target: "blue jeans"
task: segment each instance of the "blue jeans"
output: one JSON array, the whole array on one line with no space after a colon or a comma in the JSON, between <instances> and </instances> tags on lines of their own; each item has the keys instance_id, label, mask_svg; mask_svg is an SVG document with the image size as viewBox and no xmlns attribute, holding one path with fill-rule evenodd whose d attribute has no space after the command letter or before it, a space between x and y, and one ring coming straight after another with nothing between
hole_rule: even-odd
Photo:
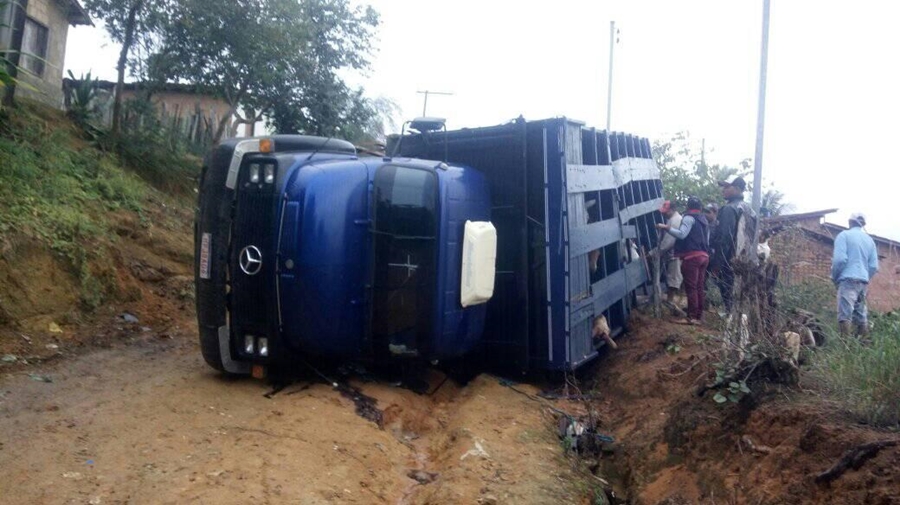
<instances>
[{"instance_id":1,"label":"blue jeans","mask_svg":"<svg viewBox=\"0 0 900 505\"><path fill-rule=\"evenodd\" d=\"M858 280L848 279L844 279L838 282L838 290L837 294L838 302L838 318L839 322L848 321L858 324L863 324L867 323L867 313L866 298L868 283Z\"/></svg>"}]
</instances>

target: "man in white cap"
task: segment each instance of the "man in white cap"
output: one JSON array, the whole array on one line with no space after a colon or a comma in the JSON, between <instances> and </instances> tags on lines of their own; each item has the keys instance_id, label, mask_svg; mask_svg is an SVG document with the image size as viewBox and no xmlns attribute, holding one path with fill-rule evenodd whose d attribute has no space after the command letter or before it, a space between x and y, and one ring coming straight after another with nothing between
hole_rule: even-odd
<instances>
[{"instance_id":1,"label":"man in white cap","mask_svg":"<svg viewBox=\"0 0 900 505\"><path fill-rule=\"evenodd\" d=\"M868 335L868 327L866 297L869 282L878 270L877 248L874 241L864 230L866 219L862 213L853 213L849 220L849 229L842 232L835 237L831 276L837 288L838 308L838 317L841 335L846 337L852 333L852 324L856 324L857 335L864 337Z\"/></svg>"}]
</instances>

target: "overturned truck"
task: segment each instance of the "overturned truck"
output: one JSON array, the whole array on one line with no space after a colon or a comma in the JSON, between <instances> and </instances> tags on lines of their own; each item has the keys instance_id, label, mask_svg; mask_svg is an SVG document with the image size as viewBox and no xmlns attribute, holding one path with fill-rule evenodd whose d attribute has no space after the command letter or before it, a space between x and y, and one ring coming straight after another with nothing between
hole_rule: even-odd
<instances>
[{"instance_id":1,"label":"overturned truck","mask_svg":"<svg viewBox=\"0 0 900 505\"><path fill-rule=\"evenodd\" d=\"M446 132L437 121L414 120L413 132L389 139L388 157L358 157L352 144L304 135L230 140L218 146L203 168L196 224L196 262L197 308L202 354L211 367L233 375L322 358L385 361L398 359L443 360L477 352L496 365L519 370L572 370L592 359L607 341L595 329L602 316L609 340L622 332L637 291L647 286L646 251L656 246L662 188L647 140L630 135L597 131L565 118L528 122L521 118L504 125Z\"/></svg>"},{"instance_id":2,"label":"overturned truck","mask_svg":"<svg viewBox=\"0 0 900 505\"><path fill-rule=\"evenodd\" d=\"M644 288L649 280L645 252L657 246L656 224L664 221L658 210L662 202L662 186L648 140L628 134L600 131L563 117L530 122L520 118L504 125L444 132L426 132L391 138L386 152L417 158L444 159L480 170L488 179L491 196L491 221L497 230L497 254L495 292L487 306L486 325L482 343L487 360L521 369L574 369L592 359L606 342L593 331L596 318L604 315L611 338L623 332L636 290Z\"/></svg>"}]
</instances>

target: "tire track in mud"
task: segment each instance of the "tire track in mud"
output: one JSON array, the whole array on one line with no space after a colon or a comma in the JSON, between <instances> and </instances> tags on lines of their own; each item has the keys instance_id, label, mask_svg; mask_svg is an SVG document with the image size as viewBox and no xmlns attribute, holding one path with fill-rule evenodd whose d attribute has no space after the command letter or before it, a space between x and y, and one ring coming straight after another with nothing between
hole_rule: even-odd
<instances>
[{"instance_id":1,"label":"tire track in mud","mask_svg":"<svg viewBox=\"0 0 900 505\"><path fill-rule=\"evenodd\" d=\"M566 462L549 419L551 412L543 412L541 407L500 384L497 379L482 375L465 386L459 386L433 370L428 381L432 386L432 394L424 395L376 383L361 384L361 394L353 396L366 405L357 412L378 408L381 413L381 428L408 449L406 461L396 469L408 480L390 502L400 505L427 503L496 503L501 502L542 503L575 503L579 501L571 466Z\"/></svg>"},{"instance_id":2,"label":"tire track in mud","mask_svg":"<svg viewBox=\"0 0 900 505\"><path fill-rule=\"evenodd\" d=\"M364 393L357 387L343 380L331 383L333 387L345 398L353 403L356 415L373 423L380 429L387 431L401 444L409 450L405 468L399 469L403 476L409 480L394 503L398 505L406 505L414 503L414 499L421 487L432 483L441 475L434 469L430 454L429 444L432 430L416 430L411 427L417 424L408 417L409 411L399 407L397 403L392 403L388 406L387 422L391 425L385 426L385 411L378 407L378 400ZM395 393L408 400L408 405L415 405L413 416L425 415L433 410L438 402L433 396L446 382L446 376L432 390L432 394L419 394L398 388ZM417 427L422 427L420 422Z\"/></svg>"}]
</instances>

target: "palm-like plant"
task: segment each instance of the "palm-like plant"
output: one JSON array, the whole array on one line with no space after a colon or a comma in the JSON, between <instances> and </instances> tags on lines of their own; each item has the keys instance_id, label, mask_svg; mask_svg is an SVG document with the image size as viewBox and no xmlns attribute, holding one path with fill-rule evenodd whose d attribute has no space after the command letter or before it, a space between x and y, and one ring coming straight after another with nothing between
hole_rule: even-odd
<instances>
[{"instance_id":1,"label":"palm-like plant","mask_svg":"<svg viewBox=\"0 0 900 505\"><path fill-rule=\"evenodd\" d=\"M97 95L97 90L96 85L99 79L93 79L90 71L86 74L82 74L81 78L76 78L71 70L67 70L68 74L74 85L66 88L68 111L68 115L78 124L84 126L88 124L90 120L97 115L98 108L94 101Z\"/></svg>"}]
</instances>

